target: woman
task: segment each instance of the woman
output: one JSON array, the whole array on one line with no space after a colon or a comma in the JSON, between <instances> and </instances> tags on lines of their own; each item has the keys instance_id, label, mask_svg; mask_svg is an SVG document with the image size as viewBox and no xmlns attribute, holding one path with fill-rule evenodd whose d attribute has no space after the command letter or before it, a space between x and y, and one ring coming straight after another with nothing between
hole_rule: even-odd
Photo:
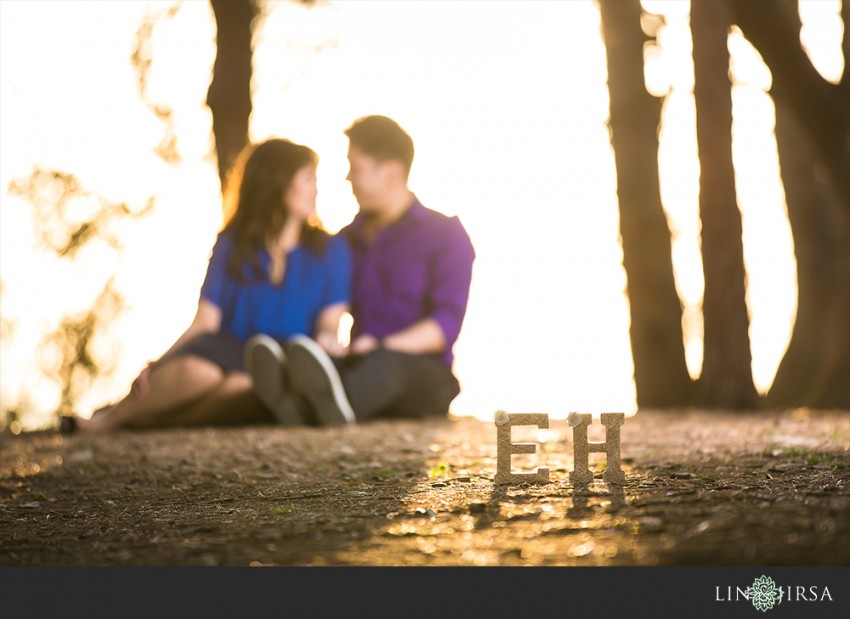
<instances>
[{"instance_id":1,"label":"woman","mask_svg":"<svg viewBox=\"0 0 850 619\"><path fill-rule=\"evenodd\" d=\"M246 149L229 177L225 197L225 224L214 245L193 322L161 358L147 366L134 381L129 393L121 401L94 414L91 418L63 417L62 431L98 432L124 428L241 424L269 419L269 409L282 423L299 423L299 411L290 401L275 397L281 377L267 374L276 364L264 363L263 354L283 354L279 343L297 335L309 335L334 355L338 350L337 334L341 317L348 311L351 258L345 241L324 231L316 215L316 152L285 139L271 139ZM255 391L252 376L265 383Z\"/></svg>"}]
</instances>

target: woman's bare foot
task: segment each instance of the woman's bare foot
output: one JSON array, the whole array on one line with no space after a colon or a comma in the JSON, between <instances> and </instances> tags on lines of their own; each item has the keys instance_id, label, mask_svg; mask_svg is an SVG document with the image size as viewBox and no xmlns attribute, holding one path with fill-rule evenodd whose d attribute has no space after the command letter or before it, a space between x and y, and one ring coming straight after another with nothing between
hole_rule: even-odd
<instances>
[{"instance_id":1,"label":"woman's bare foot","mask_svg":"<svg viewBox=\"0 0 850 619\"><path fill-rule=\"evenodd\" d=\"M78 418L77 421L78 432L89 434L106 432L113 429L114 424L110 424L108 421L108 415L104 414L97 415L93 415L90 419Z\"/></svg>"},{"instance_id":2,"label":"woman's bare foot","mask_svg":"<svg viewBox=\"0 0 850 619\"><path fill-rule=\"evenodd\" d=\"M108 414L112 411L116 404L110 404L97 409L92 413L91 418L92 419Z\"/></svg>"}]
</instances>

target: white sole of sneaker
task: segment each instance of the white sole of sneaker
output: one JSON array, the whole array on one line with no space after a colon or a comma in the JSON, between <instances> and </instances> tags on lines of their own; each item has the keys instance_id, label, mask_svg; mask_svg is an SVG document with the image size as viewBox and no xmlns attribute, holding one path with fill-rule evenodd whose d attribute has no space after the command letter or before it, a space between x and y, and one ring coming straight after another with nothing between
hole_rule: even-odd
<instances>
[{"instance_id":1,"label":"white sole of sneaker","mask_svg":"<svg viewBox=\"0 0 850 619\"><path fill-rule=\"evenodd\" d=\"M327 352L314 340L305 336L297 335L289 339L290 348L289 352L290 362L286 368L295 378L293 384L299 384L302 389L302 394L314 408L322 423L326 425L338 425L337 415L322 414L332 406L342 415L342 424L356 424L356 418L346 394L337 370ZM310 370L309 363L320 365L322 375ZM331 393L326 393L329 385ZM328 401L328 395L332 400Z\"/></svg>"}]
</instances>

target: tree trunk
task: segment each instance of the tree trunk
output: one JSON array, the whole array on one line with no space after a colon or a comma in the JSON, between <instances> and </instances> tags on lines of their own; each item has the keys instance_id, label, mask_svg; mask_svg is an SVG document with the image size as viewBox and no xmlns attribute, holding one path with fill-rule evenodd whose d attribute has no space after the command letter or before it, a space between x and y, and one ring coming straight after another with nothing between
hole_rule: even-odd
<instances>
[{"instance_id":1,"label":"tree trunk","mask_svg":"<svg viewBox=\"0 0 850 619\"><path fill-rule=\"evenodd\" d=\"M661 103L645 90L643 68L643 47L645 39L640 26L641 10L639 0L602 0L599 4L608 59L608 85L610 96L610 127L615 156L624 268L627 276L631 323L630 333L638 408L684 406L692 403L693 384L686 367L682 329L682 306L676 290L672 265L670 233L660 196L658 169L658 131Z\"/></svg>"},{"instance_id":2,"label":"tree trunk","mask_svg":"<svg viewBox=\"0 0 850 619\"><path fill-rule=\"evenodd\" d=\"M819 159L827 170L846 210L850 213L850 101L846 66L842 85L834 85L823 79L811 63L799 42L799 15L793 15L784 3L779 3L774 0L734 0L734 19L746 37L760 53L772 74L771 93L775 100L784 102L793 110L810 135ZM846 26L848 19L847 0L844 1L842 11ZM847 37L845 33L844 46L846 60Z\"/></svg>"},{"instance_id":3,"label":"tree trunk","mask_svg":"<svg viewBox=\"0 0 850 619\"><path fill-rule=\"evenodd\" d=\"M727 42L730 23L727 0L694 0L691 10L691 26L693 42L697 136L700 163L699 204L702 229L701 235L705 284L703 307L704 321L704 356L702 374L699 382L700 400L703 406L732 409L748 409L757 407L759 400L753 381L744 265L741 215L737 205L732 150L732 105Z\"/></svg>"},{"instance_id":4,"label":"tree trunk","mask_svg":"<svg viewBox=\"0 0 850 619\"><path fill-rule=\"evenodd\" d=\"M216 41L217 51L213 71L213 78L207 94L207 103L212 113L214 138L220 179L223 187L231 166L239 153L249 142L249 120L252 109L251 90L252 64L252 25L257 12L256 0L210 0L216 21L217 33Z\"/></svg>"},{"instance_id":5,"label":"tree trunk","mask_svg":"<svg viewBox=\"0 0 850 619\"><path fill-rule=\"evenodd\" d=\"M811 140L791 107L780 99L776 104L776 137L782 179L795 247L798 289L798 309L791 340L766 398L767 404L772 407L850 408L850 324L847 319L850 314L850 215L824 174ZM801 26L796 0L790 0L787 14L799 33ZM850 37L845 36L844 43L845 53ZM841 83L847 86L846 70Z\"/></svg>"},{"instance_id":6,"label":"tree trunk","mask_svg":"<svg viewBox=\"0 0 850 619\"><path fill-rule=\"evenodd\" d=\"M835 192L818 169L813 146L792 110L778 101L776 107L776 134L782 179L795 247L798 289L798 309L791 340L766 399L768 404L773 407L850 408L850 321L850 218Z\"/></svg>"}]
</instances>

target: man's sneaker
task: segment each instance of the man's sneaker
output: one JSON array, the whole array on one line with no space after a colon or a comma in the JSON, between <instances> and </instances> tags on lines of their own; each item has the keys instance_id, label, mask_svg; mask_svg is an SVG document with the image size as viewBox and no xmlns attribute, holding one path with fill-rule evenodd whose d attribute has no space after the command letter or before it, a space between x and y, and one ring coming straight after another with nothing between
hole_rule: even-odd
<instances>
[{"instance_id":1,"label":"man's sneaker","mask_svg":"<svg viewBox=\"0 0 850 619\"><path fill-rule=\"evenodd\" d=\"M290 387L301 394L316 415L319 425L326 426L350 424L356 423L354 412L344 390L339 374L330 357L315 340L298 334L287 341L287 352L288 360L285 366L285 371Z\"/></svg>"},{"instance_id":2,"label":"man's sneaker","mask_svg":"<svg viewBox=\"0 0 850 619\"><path fill-rule=\"evenodd\" d=\"M276 340L265 334L257 334L249 339L245 347L245 366L252 379L254 392L268 409L272 411L280 423L284 425L303 425L304 421L291 397L287 394L284 379L285 356L283 348Z\"/></svg>"}]
</instances>

